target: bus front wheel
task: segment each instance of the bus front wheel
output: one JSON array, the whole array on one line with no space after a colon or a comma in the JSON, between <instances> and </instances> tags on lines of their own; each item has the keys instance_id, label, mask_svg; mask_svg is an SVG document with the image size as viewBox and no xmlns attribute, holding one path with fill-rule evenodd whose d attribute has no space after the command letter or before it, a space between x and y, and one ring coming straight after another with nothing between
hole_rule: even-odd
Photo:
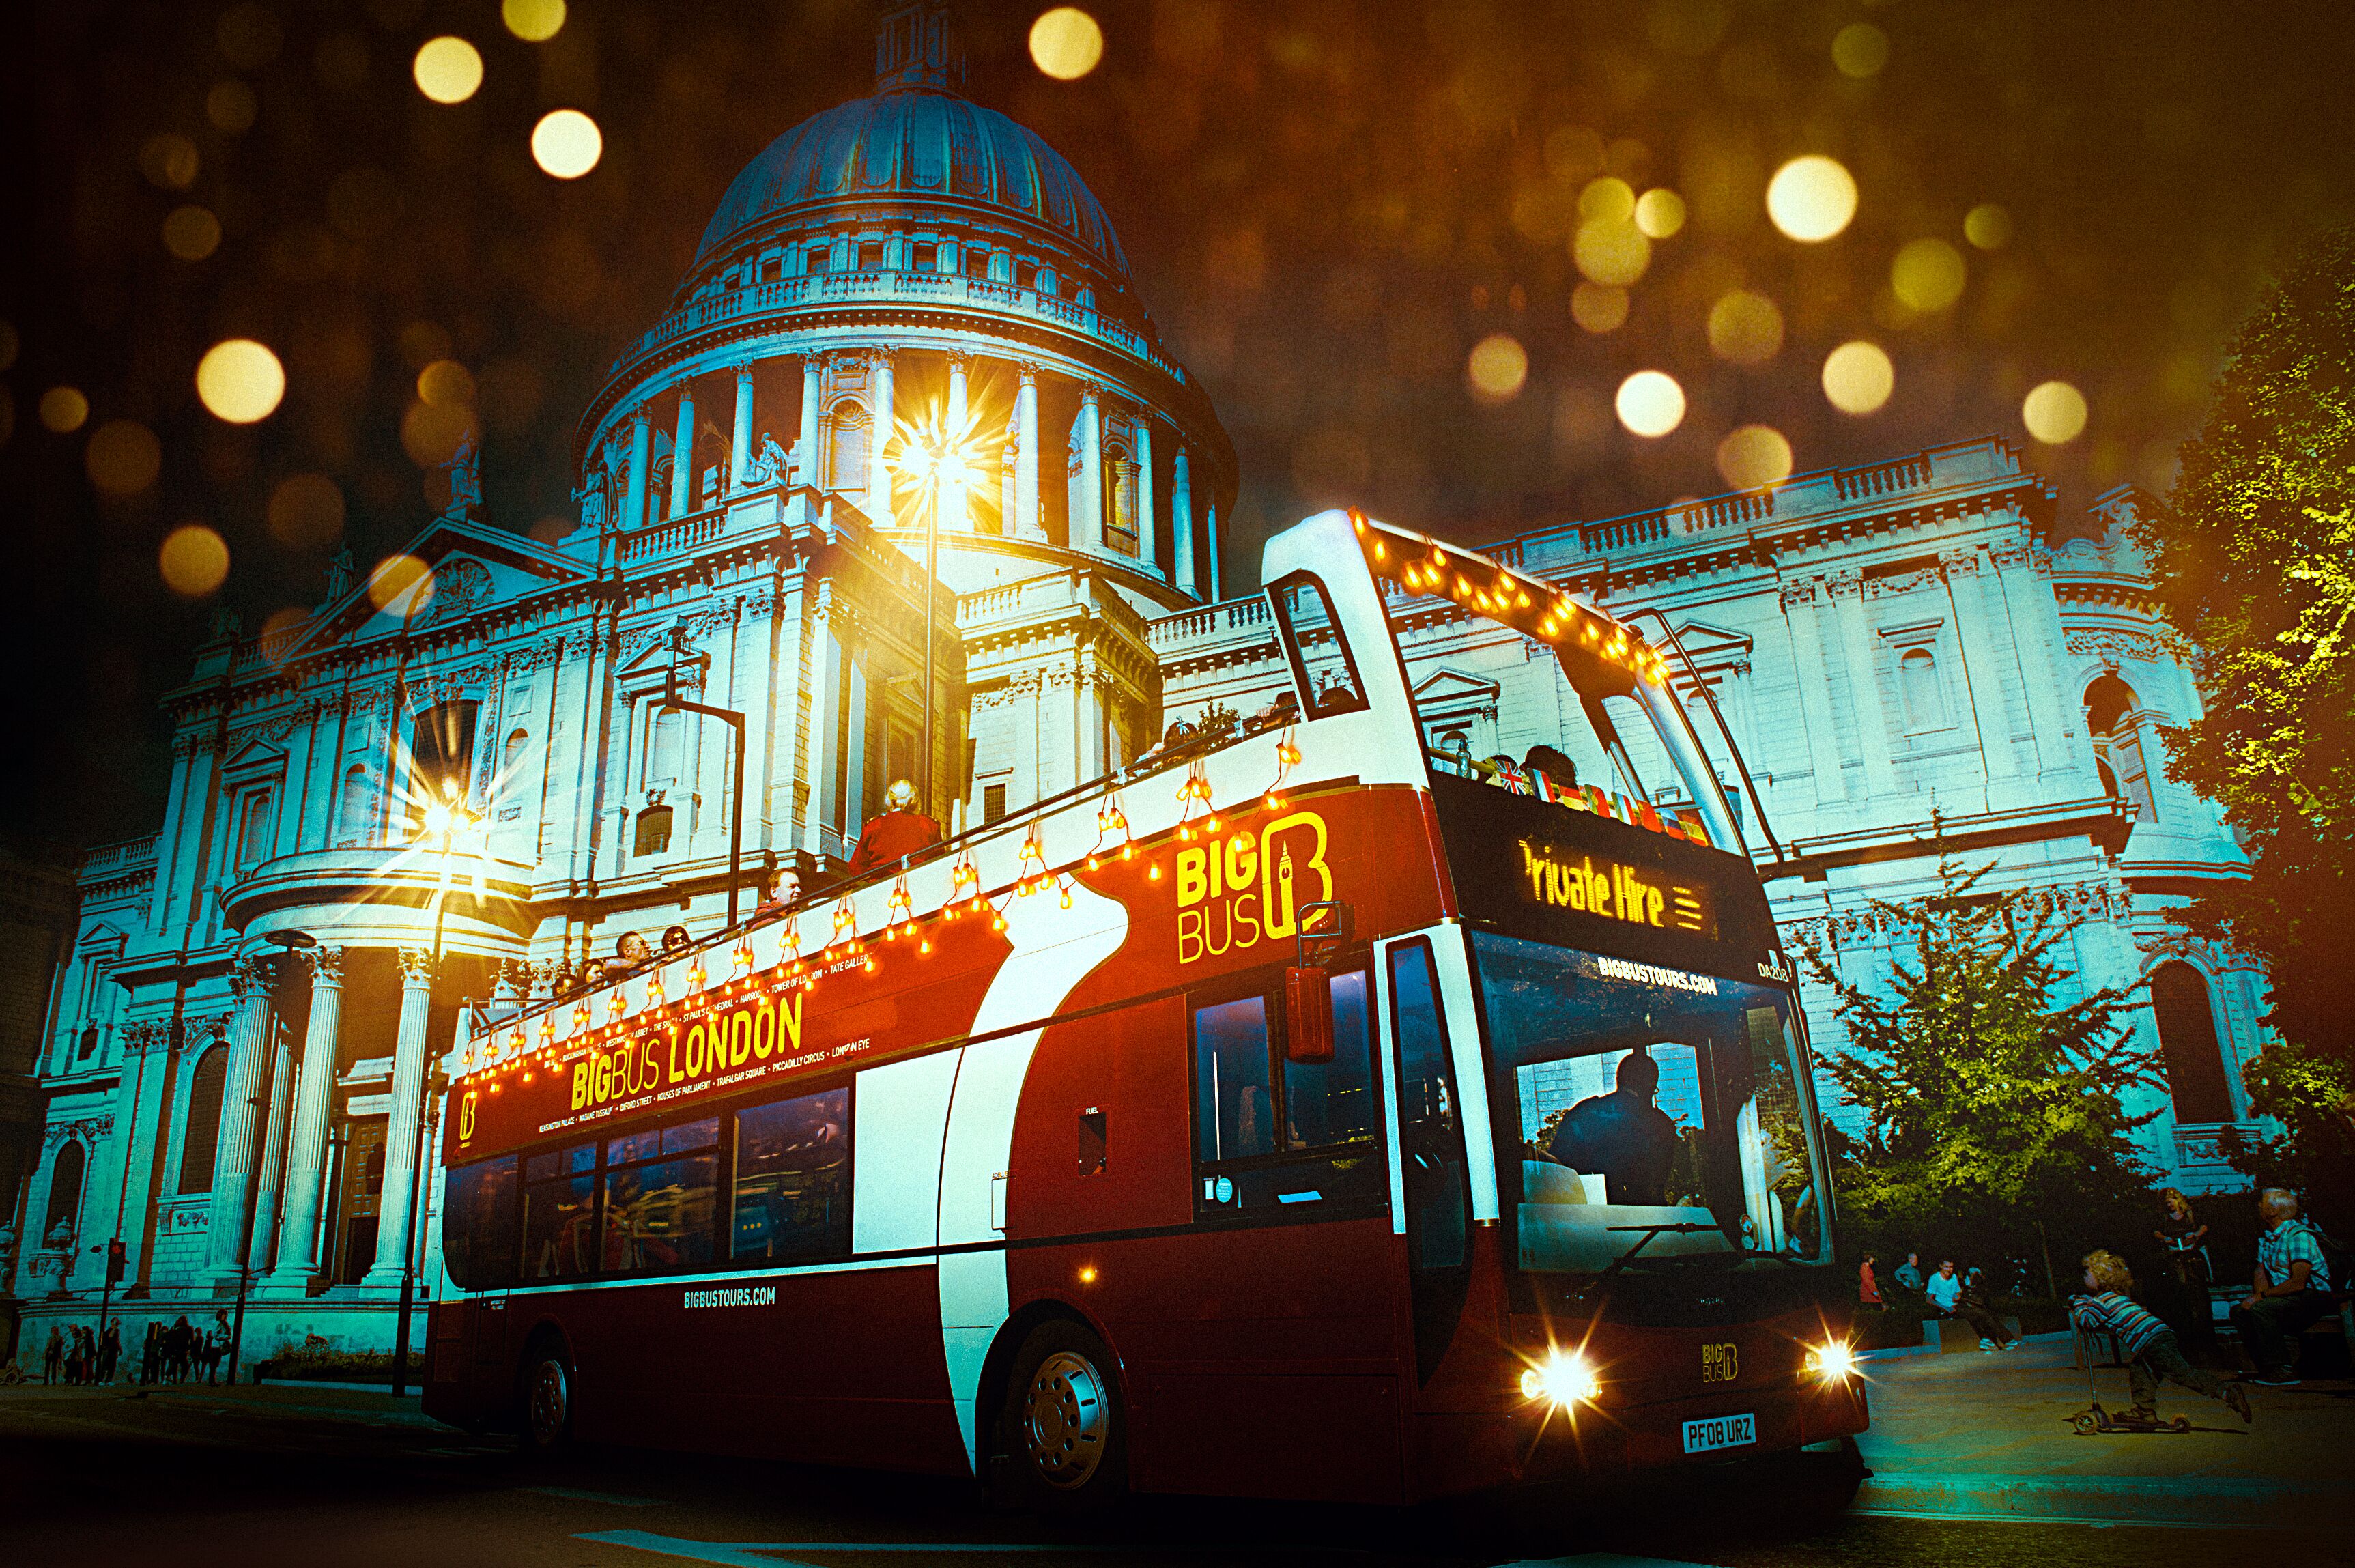
<instances>
[{"instance_id":1,"label":"bus front wheel","mask_svg":"<svg viewBox=\"0 0 2355 1568\"><path fill-rule=\"evenodd\" d=\"M534 1457L553 1457L570 1445L573 1425L574 1381L569 1362L557 1346L543 1343L527 1358L524 1375L521 1433L524 1453Z\"/></svg>"},{"instance_id":2,"label":"bus front wheel","mask_svg":"<svg viewBox=\"0 0 2355 1568\"><path fill-rule=\"evenodd\" d=\"M1096 1336L1076 1324L1055 1320L1039 1326L1025 1341L1012 1370L1004 1417L1004 1443L1014 1500L1040 1512L1082 1512L1102 1507L1125 1488L1125 1419L1110 1350Z\"/></svg>"}]
</instances>

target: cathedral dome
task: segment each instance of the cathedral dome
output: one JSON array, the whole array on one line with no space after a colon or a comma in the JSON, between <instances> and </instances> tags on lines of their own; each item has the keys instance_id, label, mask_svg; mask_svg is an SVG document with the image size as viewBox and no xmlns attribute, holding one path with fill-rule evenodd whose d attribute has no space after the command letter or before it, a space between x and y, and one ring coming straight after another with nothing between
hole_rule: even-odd
<instances>
[{"instance_id":1,"label":"cathedral dome","mask_svg":"<svg viewBox=\"0 0 2355 1568\"><path fill-rule=\"evenodd\" d=\"M1128 265L1103 208L1066 160L1040 137L1006 116L947 91L920 88L885 91L819 113L781 135L738 173L706 228L690 277L747 231L790 225L805 208L870 198L961 206L1021 217L1085 252L1112 278L1127 283Z\"/></svg>"}]
</instances>

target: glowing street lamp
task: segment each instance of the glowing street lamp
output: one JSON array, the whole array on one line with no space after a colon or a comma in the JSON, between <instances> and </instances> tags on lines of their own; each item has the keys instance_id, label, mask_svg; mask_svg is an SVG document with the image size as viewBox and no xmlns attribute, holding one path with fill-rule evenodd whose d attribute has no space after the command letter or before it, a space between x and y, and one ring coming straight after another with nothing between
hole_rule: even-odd
<instances>
[{"instance_id":1,"label":"glowing street lamp","mask_svg":"<svg viewBox=\"0 0 2355 1568\"><path fill-rule=\"evenodd\" d=\"M914 491L925 518L924 651L922 695L922 717L919 780L920 798L928 816L938 807L933 797L934 608L939 524L944 503L954 497L952 508L962 522L974 471L982 454L970 419L964 429L952 430L937 406L921 423L901 422L899 431L900 455L892 465L900 485Z\"/></svg>"}]
</instances>

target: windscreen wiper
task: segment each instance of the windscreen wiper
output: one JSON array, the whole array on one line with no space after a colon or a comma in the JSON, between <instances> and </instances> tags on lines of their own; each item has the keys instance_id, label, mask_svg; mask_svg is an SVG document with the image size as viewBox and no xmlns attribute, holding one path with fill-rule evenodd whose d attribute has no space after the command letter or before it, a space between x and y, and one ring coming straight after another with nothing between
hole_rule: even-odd
<instances>
[{"instance_id":1,"label":"windscreen wiper","mask_svg":"<svg viewBox=\"0 0 2355 1568\"><path fill-rule=\"evenodd\" d=\"M1662 1222L1654 1224L1609 1226L1604 1229L1609 1232L1643 1232L1639 1240L1614 1259L1600 1277L1607 1278L1620 1270L1662 1233L1686 1234L1721 1232L1722 1226L1696 1222Z\"/></svg>"}]
</instances>

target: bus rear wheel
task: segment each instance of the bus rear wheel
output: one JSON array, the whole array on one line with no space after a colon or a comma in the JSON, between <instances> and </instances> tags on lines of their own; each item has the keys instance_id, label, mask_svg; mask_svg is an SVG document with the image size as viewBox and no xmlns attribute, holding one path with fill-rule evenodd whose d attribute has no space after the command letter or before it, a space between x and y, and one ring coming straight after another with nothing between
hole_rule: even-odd
<instances>
[{"instance_id":1,"label":"bus rear wheel","mask_svg":"<svg viewBox=\"0 0 2355 1568\"><path fill-rule=\"evenodd\" d=\"M563 1453L570 1445L573 1423L573 1376L569 1362L559 1347L544 1343L527 1357L522 1387L521 1447L527 1457L550 1458Z\"/></svg>"},{"instance_id":2,"label":"bus rear wheel","mask_svg":"<svg viewBox=\"0 0 2355 1568\"><path fill-rule=\"evenodd\" d=\"M1012 1370L1003 1419L1003 1435L1011 1500L1040 1512L1085 1512L1103 1507L1125 1489L1125 1418L1109 1350L1100 1339L1077 1324L1059 1320L1041 1325L1025 1341Z\"/></svg>"}]
</instances>

